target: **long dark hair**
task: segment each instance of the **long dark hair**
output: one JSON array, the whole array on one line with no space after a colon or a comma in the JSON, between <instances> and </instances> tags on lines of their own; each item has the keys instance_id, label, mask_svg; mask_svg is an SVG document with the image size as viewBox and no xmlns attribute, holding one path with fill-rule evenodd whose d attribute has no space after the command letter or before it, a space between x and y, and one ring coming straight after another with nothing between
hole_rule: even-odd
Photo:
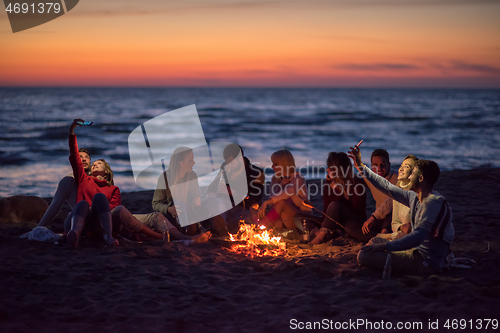
<instances>
[{"instance_id":1,"label":"long dark hair","mask_svg":"<svg viewBox=\"0 0 500 333\"><path fill-rule=\"evenodd\" d=\"M341 185L343 190L343 194L346 199L349 200L349 195L347 194L353 191L348 191L348 186L354 186L354 172L353 167L349 158L347 154L343 152L330 152L327 159L326 163L329 170L335 174L332 180L336 185Z\"/></svg>"}]
</instances>

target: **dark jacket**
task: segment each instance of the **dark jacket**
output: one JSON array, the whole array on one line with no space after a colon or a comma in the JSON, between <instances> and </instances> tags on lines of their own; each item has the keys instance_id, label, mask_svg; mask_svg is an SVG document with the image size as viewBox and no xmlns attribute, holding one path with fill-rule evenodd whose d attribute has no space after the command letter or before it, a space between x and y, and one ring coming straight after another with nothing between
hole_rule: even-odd
<instances>
[{"instance_id":1,"label":"dark jacket","mask_svg":"<svg viewBox=\"0 0 500 333\"><path fill-rule=\"evenodd\" d=\"M247 184L247 197L240 203L236 206L243 206L248 210L252 205L256 203L260 204L261 202L264 190L264 173L263 169L251 164L248 158L244 156L243 158L244 160ZM217 192L219 182L222 175L222 167L224 166L224 162L221 166L221 169L216 177L208 187L207 193L213 192ZM229 187L228 190L230 193L231 189L228 185L225 185ZM233 193L236 189L232 189Z\"/></svg>"}]
</instances>

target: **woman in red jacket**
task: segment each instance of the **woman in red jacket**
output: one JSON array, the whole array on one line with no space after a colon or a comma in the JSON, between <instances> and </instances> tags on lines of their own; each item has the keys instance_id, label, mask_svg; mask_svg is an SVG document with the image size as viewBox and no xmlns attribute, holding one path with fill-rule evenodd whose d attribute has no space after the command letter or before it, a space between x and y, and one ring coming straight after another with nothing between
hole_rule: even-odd
<instances>
[{"instance_id":1,"label":"woman in red jacket","mask_svg":"<svg viewBox=\"0 0 500 333\"><path fill-rule=\"evenodd\" d=\"M77 203L66 220L64 227L68 244L77 248L82 230L84 230L94 236L102 234L107 245L119 245L118 241L112 237L112 228L111 209L121 204L121 195L118 187L113 185L113 173L107 162L103 159L98 160L93 163L91 169L91 176L86 174L79 154L76 136L74 130L79 123L84 121L80 119L75 119L69 129L69 135L70 161L78 188L77 199Z\"/></svg>"}]
</instances>

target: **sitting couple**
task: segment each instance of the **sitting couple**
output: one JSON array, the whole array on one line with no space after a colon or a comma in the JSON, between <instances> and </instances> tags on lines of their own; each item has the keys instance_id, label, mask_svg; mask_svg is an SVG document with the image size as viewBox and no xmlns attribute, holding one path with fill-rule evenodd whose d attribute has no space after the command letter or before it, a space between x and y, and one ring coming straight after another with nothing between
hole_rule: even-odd
<instances>
[{"instance_id":1,"label":"sitting couple","mask_svg":"<svg viewBox=\"0 0 500 333\"><path fill-rule=\"evenodd\" d=\"M70 164L73 170L73 174L62 179L59 184L51 204L37 226L48 226L60 210L66 199L72 208L64 223L64 232L67 242L71 246L78 247L82 234L93 240L115 246L119 244L118 240L114 238L113 233L118 233L125 227L149 237L163 239L165 231L169 230L173 239L188 239L196 241L207 241L211 233L205 233L195 236L185 235L156 213L140 215L141 221L132 215L125 207L121 206L121 197L119 188L113 183L113 173L108 163L103 159L98 160L91 164L90 156L87 150L78 148L77 140L74 130L84 120L76 118L70 126L69 131ZM179 170L175 179L183 179L192 169L192 153L186 150L180 159L175 159L170 162L173 169Z\"/></svg>"}]
</instances>

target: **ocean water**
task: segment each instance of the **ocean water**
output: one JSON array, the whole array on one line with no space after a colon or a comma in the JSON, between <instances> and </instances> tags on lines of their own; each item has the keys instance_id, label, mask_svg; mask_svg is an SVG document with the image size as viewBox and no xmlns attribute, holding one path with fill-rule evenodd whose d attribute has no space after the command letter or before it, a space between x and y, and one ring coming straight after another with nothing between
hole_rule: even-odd
<instances>
[{"instance_id":1,"label":"ocean water","mask_svg":"<svg viewBox=\"0 0 500 333\"><path fill-rule=\"evenodd\" d=\"M169 111L192 104L196 105L206 139L210 142L227 141L239 143L252 161L264 167L271 165L270 156L276 149L285 148L292 150L298 165L308 178L324 177L323 167L329 151L346 151L363 138L362 150L365 162L369 162L369 155L374 148L386 148L395 169L405 155L411 154L436 161L443 170L468 169L486 166L500 167L500 90L330 89L285 89L157 88L0 88L0 197L21 194L52 196L61 177L71 173L68 158L68 127L75 117L94 122L94 126L76 129L79 146L89 149L93 159L104 158L109 162L115 174L115 183L123 191L143 190L135 184L129 157L128 138L131 131L150 119Z\"/></svg>"}]
</instances>

